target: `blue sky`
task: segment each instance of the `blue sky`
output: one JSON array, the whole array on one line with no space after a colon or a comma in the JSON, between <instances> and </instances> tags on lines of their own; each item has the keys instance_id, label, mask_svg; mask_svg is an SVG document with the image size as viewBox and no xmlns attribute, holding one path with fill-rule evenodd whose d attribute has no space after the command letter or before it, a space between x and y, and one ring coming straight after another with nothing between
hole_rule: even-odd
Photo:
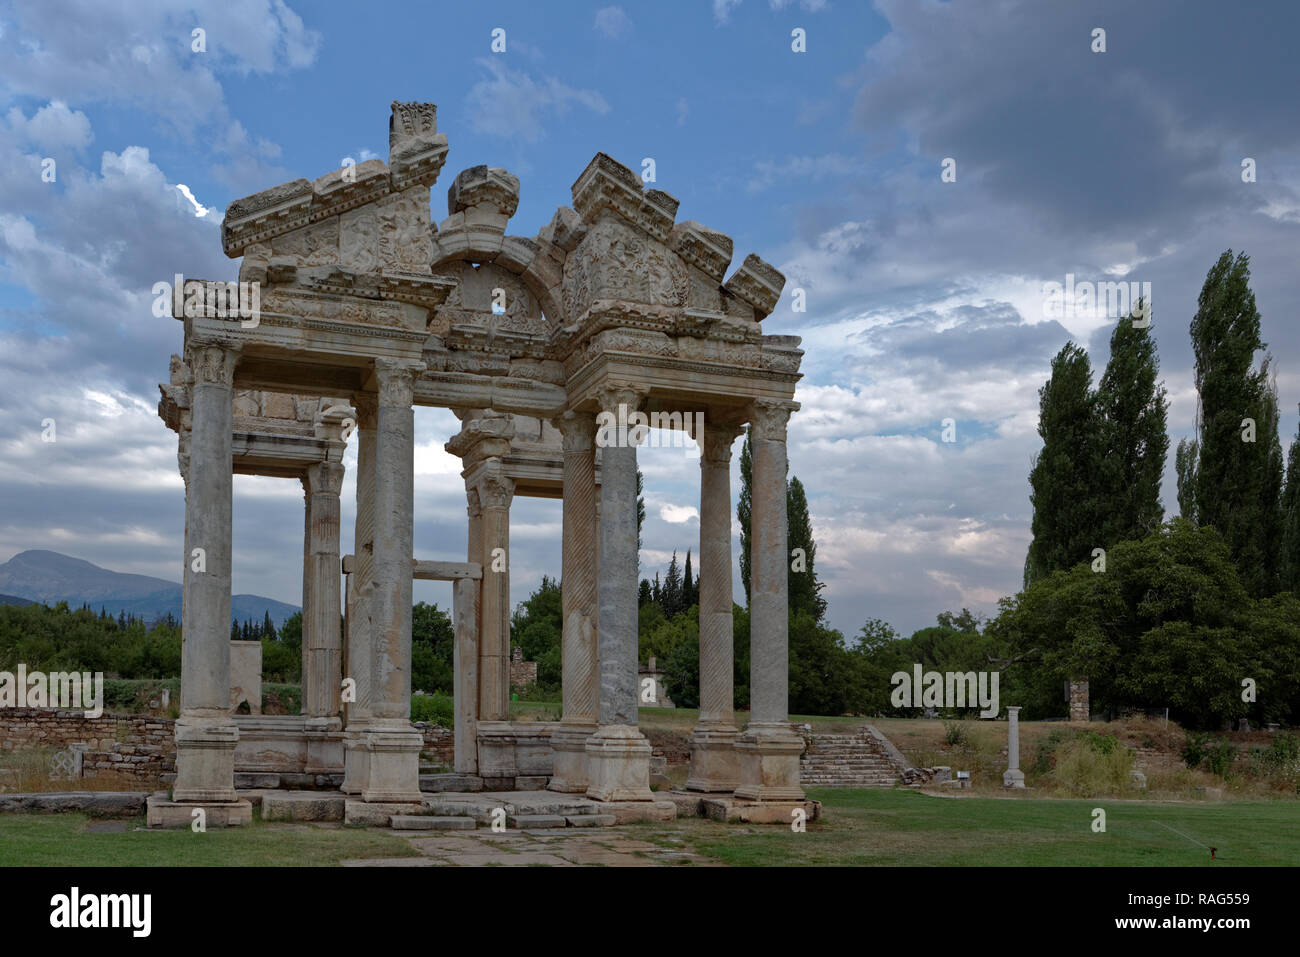
<instances>
[{"instance_id":1,"label":"blue sky","mask_svg":"<svg viewBox=\"0 0 1300 957\"><path fill-rule=\"evenodd\" d=\"M909 632L962 605L987 614L1018 586L1029 536L1028 466L1036 448L1036 395L1053 353L1074 336L1101 371L1113 318L1044 316L1044 282L1150 280L1173 442L1190 431L1196 413L1187 330L1204 273L1226 247L1250 252L1265 335L1276 361L1285 442L1296 433L1300 203L1298 64L1289 47L1300 21L1293 3L1132 2L729 0L653 4L169 2L0 2L0 513L0 561L27 548L52 548L117 569L179 579L183 505L173 437L155 416L156 386L181 343L181 324L151 316L149 287L176 272L223 279L237 268L220 253L219 218L231 200L296 177L316 178L350 158L386 157L388 104L394 99L435 101L451 154L431 204L434 221L444 218L446 187L460 168L503 165L523 181L511 234L535 235L598 149L637 169L652 157L658 186L681 200L679 215L733 236L737 261L753 250L787 273L787 293L763 329L804 337L804 375L790 432L791 470L807 485L832 623L849 635L876 615ZM301 579L301 492L291 482L237 478L235 589L297 602ZM453 559L464 552L464 490L442 443L458 427L448 411L418 410L416 553ZM647 451L646 575L698 542L698 460ZM516 500L513 519L514 600L559 568L559 503ZM419 583L416 596L446 603L441 586ZM942 419L957 420L958 442L941 442ZM58 442L40 442L44 418L57 420ZM1241 182L1242 158L1256 160L1257 182ZM807 291L807 312L790 309L794 286ZM807 53L791 51L792 29L806 30ZM506 53L491 52L492 29L506 30ZM179 183L213 212L197 218ZM943 159L956 160L957 182L940 181ZM206 52L190 50L194 27L206 30ZM56 182L40 180L44 158L57 161ZM1107 51L1091 51L1095 27L1106 29Z\"/></svg>"}]
</instances>

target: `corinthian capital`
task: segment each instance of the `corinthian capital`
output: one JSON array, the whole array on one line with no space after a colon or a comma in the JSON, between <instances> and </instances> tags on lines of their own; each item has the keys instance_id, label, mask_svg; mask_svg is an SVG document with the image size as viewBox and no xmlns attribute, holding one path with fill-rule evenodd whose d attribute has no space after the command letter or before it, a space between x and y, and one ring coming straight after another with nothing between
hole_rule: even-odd
<instances>
[{"instance_id":1,"label":"corinthian capital","mask_svg":"<svg viewBox=\"0 0 1300 957\"><path fill-rule=\"evenodd\" d=\"M732 445L736 437L741 434L742 429L739 425L705 423L702 440L702 460L711 465L725 467L729 466L732 453Z\"/></svg>"},{"instance_id":2,"label":"corinthian capital","mask_svg":"<svg viewBox=\"0 0 1300 957\"><path fill-rule=\"evenodd\" d=\"M620 405L628 412L640 410L649 391L646 387L625 381L607 380L596 389L594 396L600 411L617 415Z\"/></svg>"},{"instance_id":3,"label":"corinthian capital","mask_svg":"<svg viewBox=\"0 0 1300 957\"><path fill-rule=\"evenodd\" d=\"M751 407L751 420L754 438L782 441L786 440L787 424L791 413L799 408L799 404L792 401L768 399L755 399Z\"/></svg>"},{"instance_id":4,"label":"corinthian capital","mask_svg":"<svg viewBox=\"0 0 1300 957\"><path fill-rule=\"evenodd\" d=\"M239 354L239 347L219 340L201 339L187 342L185 347L186 363L190 370L195 385L206 384L215 384L233 388L234 374Z\"/></svg>"},{"instance_id":5,"label":"corinthian capital","mask_svg":"<svg viewBox=\"0 0 1300 957\"><path fill-rule=\"evenodd\" d=\"M589 452L594 446L595 416L590 413L570 410L552 420L553 425L562 433L562 447L564 452Z\"/></svg>"},{"instance_id":6,"label":"corinthian capital","mask_svg":"<svg viewBox=\"0 0 1300 957\"><path fill-rule=\"evenodd\" d=\"M425 363L418 360L379 358L375 360L375 371L378 384L378 402L381 407L399 407L408 408L412 405L414 380L426 369Z\"/></svg>"},{"instance_id":7,"label":"corinthian capital","mask_svg":"<svg viewBox=\"0 0 1300 957\"><path fill-rule=\"evenodd\" d=\"M501 468L499 460L493 458L480 473L475 482L475 488L482 508L509 508L515 489L515 483L505 475Z\"/></svg>"}]
</instances>

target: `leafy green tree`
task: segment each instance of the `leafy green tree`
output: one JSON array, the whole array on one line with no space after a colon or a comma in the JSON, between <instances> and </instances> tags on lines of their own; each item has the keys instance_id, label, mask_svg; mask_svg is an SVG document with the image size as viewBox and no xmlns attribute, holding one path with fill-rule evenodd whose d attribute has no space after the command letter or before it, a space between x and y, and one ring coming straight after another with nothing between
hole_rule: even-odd
<instances>
[{"instance_id":1,"label":"leafy green tree","mask_svg":"<svg viewBox=\"0 0 1300 957\"><path fill-rule=\"evenodd\" d=\"M661 603L664 609L665 617L670 620L683 611L683 595L682 574L674 551L665 578L661 593Z\"/></svg>"},{"instance_id":2,"label":"leafy green tree","mask_svg":"<svg viewBox=\"0 0 1300 957\"><path fill-rule=\"evenodd\" d=\"M541 584L514 612L511 625L512 645L521 648L524 659L538 662L538 684L541 688L559 690L562 680L562 636L563 632L562 595L560 582L544 575Z\"/></svg>"},{"instance_id":3,"label":"leafy green tree","mask_svg":"<svg viewBox=\"0 0 1300 957\"><path fill-rule=\"evenodd\" d=\"M1099 515L1101 531L1100 546L1105 548L1119 541L1144 537L1162 525L1164 513L1160 493L1168 445L1166 423L1168 403L1163 385L1156 383L1159 369L1155 342L1148 327L1134 326L1134 318L1144 312L1141 306L1117 324L1110 341L1110 356L1098 387L1098 406L1102 417L1101 496Z\"/></svg>"},{"instance_id":4,"label":"leafy green tree","mask_svg":"<svg viewBox=\"0 0 1300 957\"><path fill-rule=\"evenodd\" d=\"M1091 386L1091 366L1086 352L1071 341L1052 360L1050 378L1040 390L1040 416L1038 430L1045 444L1035 458L1030 476L1033 536L1026 559L1025 580L1027 585L1055 571L1088 559L1093 549L1100 546L1102 535L1099 518L1099 492L1101 469L1101 432L1096 395Z\"/></svg>"},{"instance_id":5,"label":"leafy green tree","mask_svg":"<svg viewBox=\"0 0 1300 957\"><path fill-rule=\"evenodd\" d=\"M454 627L449 614L434 604L419 602L412 607L412 690L419 690L431 693L437 692L452 693L454 685Z\"/></svg>"},{"instance_id":6,"label":"leafy green tree","mask_svg":"<svg viewBox=\"0 0 1300 957\"><path fill-rule=\"evenodd\" d=\"M1280 584L1282 588L1300 596L1300 431L1289 447L1285 478L1285 484L1281 499L1282 524L1280 566Z\"/></svg>"}]
</instances>

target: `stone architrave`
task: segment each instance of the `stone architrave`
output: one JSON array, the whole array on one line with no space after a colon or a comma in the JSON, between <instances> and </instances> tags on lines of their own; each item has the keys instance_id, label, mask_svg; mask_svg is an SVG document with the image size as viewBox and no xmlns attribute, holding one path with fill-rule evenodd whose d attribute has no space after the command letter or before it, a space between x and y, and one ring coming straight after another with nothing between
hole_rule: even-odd
<instances>
[{"instance_id":1,"label":"stone architrave","mask_svg":"<svg viewBox=\"0 0 1300 957\"><path fill-rule=\"evenodd\" d=\"M564 471L562 557L562 722L552 734L553 770L549 790L584 794L589 786L585 743L596 729L599 713L599 682L597 664L595 556L598 542L595 474L594 415L570 410L554 422L563 435Z\"/></svg>"},{"instance_id":2,"label":"stone architrave","mask_svg":"<svg viewBox=\"0 0 1300 957\"><path fill-rule=\"evenodd\" d=\"M354 566L349 578L346 647L344 674L353 700L344 704L345 726L345 773L341 791L359 796L368 774L368 753L362 745L362 736L369 719L372 690L371 676L373 652L370 609L373 589L374 505L378 416L378 396L372 392L354 394L353 405L356 412L357 460L356 492L357 502L354 529Z\"/></svg>"},{"instance_id":3,"label":"stone architrave","mask_svg":"<svg viewBox=\"0 0 1300 957\"><path fill-rule=\"evenodd\" d=\"M426 367L422 361L377 358L374 368L379 390L375 457L373 589L370 609L372 650L371 663L372 699L362 742L368 754L368 768L360 796L365 802L416 803L420 801L418 758L424 743L421 734L410 724L411 672L413 486L414 452L412 395L415 377Z\"/></svg>"},{"instance_id":4,"label":"stone architrave","mask_svg":"<svg viewBox=\"0 0 1300 957\"><path fill-rule=\"evenodd\" d=\"M649 785L650 744L638 728L638 674L636 446L637 438L629 428L599 429L596 436L608 438L601 451L602 472L597 654L600 678L598 728L586 741L589 783L587 796L600 801L653 801ZM597 402L607 421L627 421L630 414L640 409L645 393L629 384L618 383L606 385L597 392Z\"/></svg>"},{"instance_id":5,"label":"stone architrave","mask_svg":"<svg viewBox=\"0 0 1300 957\"><path fill-rule=\"evenodd\" d=\"M734 791L739 781L739 758L734 746L738 733L734 720L733 641L733 606L731 541L730 468L732 444L741 431L738 426L707 423L702 437L701 470L699 625L700 663L700 718L690 740L691 750L690 772L686 785L688 790L715 792Z\"/></svg>"},{"instance_id":6,"label":"stone architrave","mask_svg":"<svg viewBox=\"0 0 1300 957\"><path fill-rule=\"evenodd\" d=\"M746 731L736 739L740 758L741 783L735 797L751 801L802 801L805 796L799 782L799 760L804 744L788 724L788 550L786 500L786 429L790 413L798 408L795 402L757 399L752 406L751 454L752 458L751 583L751 713Z\"/></svg>"},{"instance_id":7,"label":"stone architrave","mask_svg":"<svg viewBox=\"0 0 1300 957\"><path fill-rule=\"evenodd\" d=\"M1004 774L1004 787L1013 788L1025 788L1025 776L1019 765L1019 727L1018 716L1021 706L1008 706L1008 767Z\"/></svg>"},{"instance_id":8,"label":"stone architrave","mask_svg":"<svg viewBox=\"0 0 1300 957\"><path fill-rule=\"evenodd\" d=\"M181 713L175 725L177 752L173 801L180 803L234 803L237 799L234 784L234 754L239 731L230 713L230 638L232 550L232 393L238 350L221 341L199 339L186 344L187 363L193 375L192 407L186 504L186 559L184 581Z\"/></svg>"}]
</instances>

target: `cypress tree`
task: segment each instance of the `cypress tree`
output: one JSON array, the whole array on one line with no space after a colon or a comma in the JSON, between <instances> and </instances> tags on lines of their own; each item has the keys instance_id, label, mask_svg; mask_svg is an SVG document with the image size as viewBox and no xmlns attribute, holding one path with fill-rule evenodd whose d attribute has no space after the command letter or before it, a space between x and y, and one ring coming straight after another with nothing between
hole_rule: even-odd
<instances>
[{"instance_id":1,"label":"cypress tree","mask_svg":"<svg viewBox=\"0 0 1300 957\"><path fill-rule=\"evenodd\" d=\"M682 600L683 610L687 610L698 602L698 597L693 583L692 572L691 552L688 548L688 553L685 564L684 570L682 591L683 595Z\"/></svg>"},{"instance_id":2,"label":"cypress tree","mask_svg":"<svg viewBox=\"0 0 1300 957\"><path fill-rule=\"evenodd\" d=\"M1156 345L1149 328L1135 327L1132 320L1143 312L1140 307L1117 324L1110 341L1110 355L1097 391L1101 424L1103 453L1100 460L1102 484L1098 516L1102 533L1098 546L1107 548L1121 541L1146 537L1161 526L1164 516L1160 490L1169 443L1166 428L1168 402L1163 384L1157 384L1158 364Z\"/></svg>"},{"instance_id":3,"label":"cypress tree","mask_svg":"<svg viewBox=\"0 0 1300 957\"><path fill-rule=\"evenodd\" d=\"M1101 421L1098 412L1098 398L1091 386L1091 366L1086 351L1069 341L1052 360L1050 377L1040 390L1040 418L1038 430L1045 444L1035 458L1030 475L1033 537L1027 555L1024 578L1026 586L1056 570L1063 570L1090 559L1093 548L1102 547L1102 531L1099 520L1099 491L1101 487Z\"/></svg>"},{"instance_id":4,"label":"cypress tree","mask_svg":"<svg viewBox=\"0 0 1300 957\"><path fill-rule=\"evenodd\" d=\"M682 610L682 579L680 567L674 550L665 578L662 591L662 601L665 617L671 619Z\"/></svg>"},{"instance_id":5,"label":"cypress tree","mask_svg":"<svg viewBox=\"0 0 1300 957\"><path fill-rule=\"evenodd\" d=\"M1207 274L1190 327L1195 357L1195 376L1199 399L1196 441L1184 453L1179 484L1189 486L1188 502L1199 525L1214 527L1227 543L1243 582L1255 597L1270 594L1276 587L1280 529L1281 450L1276 433L1276 394L1269 377L1269 361L1266 356L1258 371L1253 368L1255 352L1266 348L1260 336L1260 317L1249 284L1249 256L1226 251Z\"/></svg>"}]
</instances>

